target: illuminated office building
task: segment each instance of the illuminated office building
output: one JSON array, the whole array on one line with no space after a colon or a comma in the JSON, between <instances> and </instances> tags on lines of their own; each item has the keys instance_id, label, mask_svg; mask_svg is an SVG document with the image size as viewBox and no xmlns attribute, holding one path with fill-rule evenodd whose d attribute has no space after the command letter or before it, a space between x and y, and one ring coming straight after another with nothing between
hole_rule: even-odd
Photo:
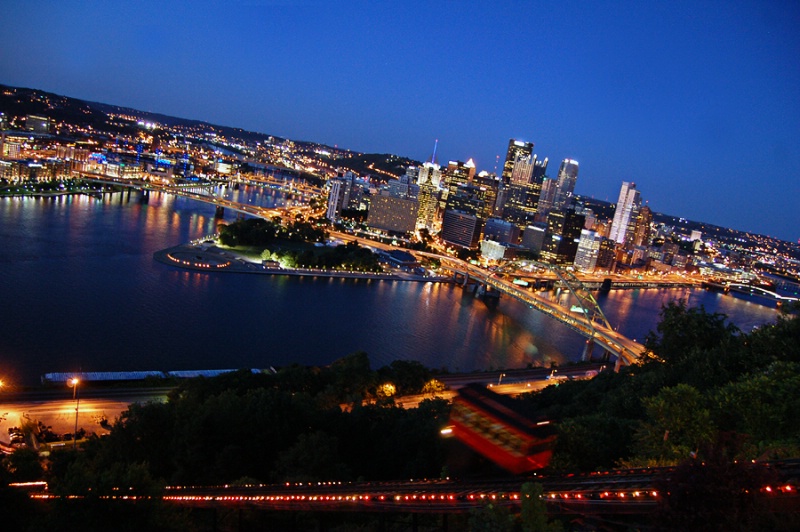
<instances>
[{"instance_id":1,"label":"illuminated office building","mask_svg":"<svg viewBox=\"0 0 800 532\"><path fill-rule=\"evenodd\" d=\"M594 231L583 229L581 234L576 253L574 263L575 267L586 272L592 272L595 268L597 261L601 244L603 237Z\"/></svg>"},{"instance_id":2,"label":"illuminated office building","mask_svg":"<svg viewBox=\"0 0 800 532\"><path fill-rule=\"evenodd\" d=\"M517 182L529 182L532 174L533 168L531 157L534 144L513 139L510 139L501 177L504 185L512 182L512 177L515 173L515 168L519 164L520 166L515 175ZM531 171L526 175L522 169Z\"/></svg>"},{"instance_id":3,"label":"illuminated office building","mask_svg":"<svg viewBox=\"0 0 800 532\"><path fill-rule=\"evenodd\" d=\"M581 233L585 220L584 215L578 214L573 210L569 209L562 211L553 211L548 215L547 230L540 258L542 262L553 264L572 264L575 258Z\"/></svg>"},{"instance_id":4,"label":"illuminated office building","mask_svg":"<svg viewBox=\"0 0 800 532\"><path fill-rule=\"evenodd\" d=\"M481 230L480 223L477 217L471 213L458 210L448 209L444 213L442 224L442 229L440 235L445 242L461 247L473 249L477 247Z\"/></svg>"},{"instance_id":5,"label":"illuminated office building","mask_svg":"<svg viewBox=\"0 0 800 532\"><path fill-rule=\"evenodd\" d=\"M649 246L651 238L650 236L653 219L652 210L646 205L641 207L636 218L633 232L632 243L633 246Z\"/></svg>"},{"instance_id":6,"label":"illuminated office building","mask_svg":"<svg viewBox=\"0 0 800 532\"><path fill-rule=\"evenodd\" d=\"M570 206L578 174L578 162L571 159L563 159L558 173L556 190L553 203L553 208L557 209L561 209Z\"/></svg>"},{"instance_id":7,"label":"illuminated office building","mask_svg":"<svg viewBox=\"0 0 800 532\"><path fill-rule=\"evenodd\" d=\"M641 204L640 194L635 187L635 183L623 182L621 188L619 198L617 202L609 236L609 238L620 244L625 244L628 231L632 220L635 226L635 220Z\"/></svg>"},{"instance_id":8,"label":"illuminated office building","mask_svg":"<svg viewBox=\"0 0 800 532\"><path fill-rule=\"evenodd\" d=\"M394 196L385 191L381 194L372 197L366 223L369 227L389 232L400 233L406 233L413 232L416 227L419 207L418 201L414 198Z\"/></svg>"}]
</instances>

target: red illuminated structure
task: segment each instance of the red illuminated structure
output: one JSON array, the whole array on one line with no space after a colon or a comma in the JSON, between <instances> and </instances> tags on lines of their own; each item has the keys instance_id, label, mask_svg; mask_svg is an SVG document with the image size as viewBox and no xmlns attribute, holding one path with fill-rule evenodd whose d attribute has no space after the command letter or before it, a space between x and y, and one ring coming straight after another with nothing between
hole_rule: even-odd
<instances>
[{"instance_id":1,"label":"red illuminated structure","mask_svg":"<svg viewBox=\"0 0 800 532\"><path fill-rule=\"evenodd\" d=\"M533 421L517 412L515 401L508 397L495 393L480 385L471 384L460 389L454 401L450 419L454 435L474 450L510 472L517 474L543 468L548 465L556 438L556 428L548 421Z\"/></svg>"}]
</instances>

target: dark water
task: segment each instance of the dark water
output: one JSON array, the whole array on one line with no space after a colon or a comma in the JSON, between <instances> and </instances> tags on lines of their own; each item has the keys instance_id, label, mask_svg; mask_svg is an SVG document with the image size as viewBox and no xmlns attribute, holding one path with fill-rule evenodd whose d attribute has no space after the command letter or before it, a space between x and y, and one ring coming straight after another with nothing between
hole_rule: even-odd
<instances>
[{"instance_id":1,"label":"dark water","mask_svg":"<svg viewBox=\"0 0 800 532\"><path fill-rule=\"evenodd\" d=\"M580 359L584 340L569 329L507 298L494 310L456 287L446 284L305 278L183 271L153 261L152 252L215 232L214 207L183 198L151 193L146 204L137 192L108 195L103 200L81 196L49 198L0 198L0 377L14 382L32 384L45 372L209 369L280 366L291 363L326 364L355 350L365 350L376 368L397 359L416 359L428 366L462 370L521 367ZM626 334L639 340L656 325L661 305L677 297L727 315L744 330L775 320L776 310L746 301L700 290L650 290L615 291L599 299L610 321ZM237 193L265 205L282 205L295 200L270 191L265 197L253 189Z\"/></svg>"}]
</instances>

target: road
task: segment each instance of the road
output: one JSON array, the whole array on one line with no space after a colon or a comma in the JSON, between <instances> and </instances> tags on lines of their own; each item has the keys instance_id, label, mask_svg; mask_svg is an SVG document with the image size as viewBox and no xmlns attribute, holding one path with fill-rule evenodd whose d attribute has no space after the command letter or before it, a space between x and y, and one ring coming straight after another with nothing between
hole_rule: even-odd
<instances>
[{"instance_id":1,"label":"road","mask_svg":"<svg viewBox=\"0 0 800 532\"><path fill-rule=\"evenodd\" d=\"M0 394L0 442L9 443L7 428L19 427L27 421L41 422L57 434L73 433L75 426L76 403L69 389L49 389L33 392ZM555 375L551 369L540 368L444 375L437 378L449 389L434 395L439 398L452 399L459 388L469 383L485 384L497 393L513 395L539 390L559 381L547 377L552 375L562 378L576 379L585 378L588 372L596 372L603 369L603 364L591 364L573 368L557 369ZM103 434L108 431L99 425L103 418L112 423L133 403L165 402L170 388L87 388L79 391L78 428L84 428L89 433ZM405 408L416 408L422 400L432 398L431 393L396 397L395 403Z\"/></svg>"},{"instance_id":2,"label":"road","mask_svg":"<svg viewBox=\"0 0 800 532\"><path fill-rule=\"evenodd\" d=\"M40 421L57 434L73 433L75 426L76 402L72 398L71 390L55 392L50 390L31 393L5 394L0 395L0 442L9 443L8 427L19 427L27 421ZM78 427L85 429L88 433L95 432L99 434L108 432L99 425L104 416L111 423L117 418L133 403L143 403L151 401L165 402L168 388L154 388L150 389L127 389L79 390Z\"/></svg>"}]
</instances>

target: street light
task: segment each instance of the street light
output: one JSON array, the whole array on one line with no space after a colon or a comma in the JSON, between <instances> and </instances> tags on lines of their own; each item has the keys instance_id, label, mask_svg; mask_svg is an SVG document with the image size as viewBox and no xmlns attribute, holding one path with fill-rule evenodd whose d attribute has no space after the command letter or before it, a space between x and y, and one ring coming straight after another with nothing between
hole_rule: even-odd
<instances>
[{"instance_id":1,"label":"street light","mask_svg":"<svg viewBox=\"0 0 800 532\"><path fill-rule=\"evenodd\" d=\"M79 406L78 386L80 382L78 378L74 377L68 381L68 385L73 388L73 399L76 403L75 410L75 422L73 434L73 449L76 449L77 441L78 420Z\"/></svg>"},{"instance_id":2,"label":"street light","mask_svg":"<svg viewBox=\"0 0 800 532\"><path fill-rule=\"evenodd\" d=\"M507 375L505 373L501 373L498 380L498 386L500 385L503 377Z\"/></svg>"}]
</instances>

